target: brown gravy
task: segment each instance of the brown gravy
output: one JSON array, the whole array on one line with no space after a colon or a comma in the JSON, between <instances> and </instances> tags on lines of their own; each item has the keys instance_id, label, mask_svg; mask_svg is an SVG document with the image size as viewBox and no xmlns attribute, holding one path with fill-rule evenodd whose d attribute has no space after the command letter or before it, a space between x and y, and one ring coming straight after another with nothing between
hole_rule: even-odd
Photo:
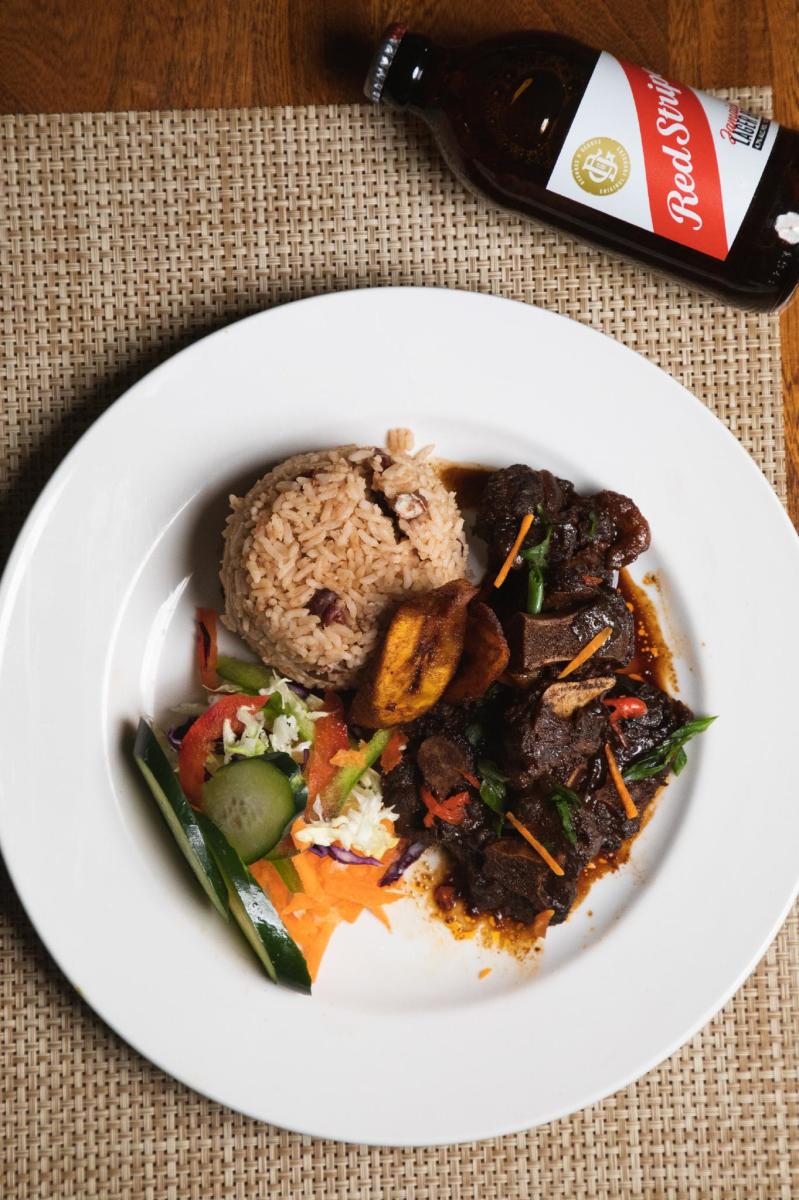
<instances>
[{"instance_id":1,"label":"brown gravy","mask_svg":"<svg viewBox=\"0 0 799 1200\"><path fill-rule=\"evenodd\" d=\"M633 580L624 568L619 575L618 587L632 611L635 622L635 655L629 666L619 673L639 676L666 692L673 693L678 690L676 674L672 654L664 638L653 602L642 587Z\"/></svg>"},{"instance_id":2,"label":"brown gravy","mask_svg":"<svg viewBox=\"0 0 799 1200\"><path fill-rule=\"evenodd\" d=\"M477 464L465 464L442 461L435 465L440 478L445 487L454 494L461 509L476 509L480 504L487 479L494 469Z\"/></svg>"}]
</instances>

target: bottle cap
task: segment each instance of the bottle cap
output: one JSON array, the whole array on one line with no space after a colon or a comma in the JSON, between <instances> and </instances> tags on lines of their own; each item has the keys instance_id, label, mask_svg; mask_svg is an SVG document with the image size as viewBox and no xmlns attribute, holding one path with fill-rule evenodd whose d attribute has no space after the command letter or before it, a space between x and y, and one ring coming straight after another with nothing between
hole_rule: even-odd
<instances>
[{"instance_id":1,"label":"bottle cap","mask_svg":"<svg viewBox=\"0 0 799 1200\"><path fill-rule=\"evenodd\" d=\"M364 86L364 93L367 98L376 104L380 101L387 76L399 45L407 30L407 26L401 23L395 22L390 25L381 38L372 60Z\"/></svg>"}]
</instances>

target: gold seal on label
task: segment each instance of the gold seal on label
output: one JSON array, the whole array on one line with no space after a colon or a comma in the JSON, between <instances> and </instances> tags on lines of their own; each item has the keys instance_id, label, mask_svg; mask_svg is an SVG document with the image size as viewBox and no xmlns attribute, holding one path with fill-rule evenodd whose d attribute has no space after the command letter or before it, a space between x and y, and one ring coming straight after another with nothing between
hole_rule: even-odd
<instances>
[{"instance_id":1,"label":"gold seal on label","mask_svg":"<svg viewBox=\"0 0 799 1200\"><path fill-rule=\"evenodd\" d=\"M612 195L623 187L630 175L630 159L627 151L621 143L610 137L594 137L581 144L572 158L572 175L577 184L585 191L598 196Z\"/></svg>"}]
</instances>

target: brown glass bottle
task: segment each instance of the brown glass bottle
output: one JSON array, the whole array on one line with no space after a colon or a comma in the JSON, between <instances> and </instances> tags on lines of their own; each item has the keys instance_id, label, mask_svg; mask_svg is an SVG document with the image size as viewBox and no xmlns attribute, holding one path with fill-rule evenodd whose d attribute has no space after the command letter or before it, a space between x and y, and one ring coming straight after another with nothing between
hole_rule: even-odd
<instances>
[{"instance_id":1,"label":"brown glass bottle","mask_svg":"<svg viewBox=\"0 0 799 1200\"><path fill-rule=\"evenodd\" d=\"M464 48L448 49L394 24L381 41L365 84L367 97L407 108L428 122L451 168L467 186L503 207L540 220L612 252L627 256L738 306L769 311L785 304L799 282L799 133L741 111L565 37L545 32L517 32Z\"/></svg>"}]
</instances>

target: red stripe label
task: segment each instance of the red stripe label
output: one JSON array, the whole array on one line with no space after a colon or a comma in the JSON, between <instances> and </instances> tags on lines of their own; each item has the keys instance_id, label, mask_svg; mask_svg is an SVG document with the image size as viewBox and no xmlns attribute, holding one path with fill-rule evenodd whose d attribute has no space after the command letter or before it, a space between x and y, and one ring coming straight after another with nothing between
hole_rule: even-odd
<instances>
[{"instance_id":1,"label":"red stripe label","mask_svg":"<svg viewBox=\"0 0 799 1200\"><path fill-rule=\"evenodd\" d=\"M641 134L652 226L655 233L718 259L725 259L728 251L719 168L713 138L706 114L696 94L687 86L671 83L656 73L619 59L632 90Z\"/></svg>"}]
</instances>

